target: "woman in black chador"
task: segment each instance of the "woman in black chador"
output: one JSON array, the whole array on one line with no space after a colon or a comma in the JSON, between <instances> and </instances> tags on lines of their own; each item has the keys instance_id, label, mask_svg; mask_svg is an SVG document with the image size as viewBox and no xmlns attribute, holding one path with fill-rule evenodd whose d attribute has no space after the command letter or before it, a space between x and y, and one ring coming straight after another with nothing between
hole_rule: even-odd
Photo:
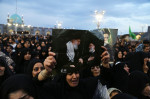
<instances>
[{"instance_id":1,"label":"woman in black chador","mask_svg":"<svg viewBox=\"0 0 150 99\"><path fill-rule=\"evenodd\" d=\"M129 76L129 69L126 63L121 62L117 62L113 67L113 78L112 85L113 87L118 89L122 91L123 92L127 92L127 88Z\"/></svg>"},{"instance_id":2,"label":"woman in black chador","mask_svg":"<svg viewBox=\"0 0 150 99\"><path fill-rule=\"evenodd\" d=\"M12 76L6 80L5 80L0 89L0 99L39 99L35 96L37 95L36 92L35 87L33 83L31 78L29 76L25 75L21 75L23 74L19 75L16 75Z\"/></svg>"},{"instance_id":3,"label":"woman in black chador","mask_svg":"<svg viewBox=\"0 0 150 99\"><path fill-rule=\"evenodd\" d=\"M123 52L122 51L119 51L115 52L114 60L114 64L117 62L123 62L124 61L123 56Z\"/></svg>"},{"instance_id":4,"label":"woman in black chador","mask_svg":"<svg viewBox=\"0 0 150 99\"><path fill-rule=\"evenodd\" d=\"M46 94L46 91L48 96L50 93L57 99L92 99L94 95L98 82L98 78L97 77L93 77L85 79L81 79L80 77L79 68L78 64L74 63L69 63L71 64L63 65L65 66L61 69L61 73L63 73L59 80L53 83L52 81L47 84L48 85L43 85L43 90ZM55 67L56 63L56 61L54 57L56 54L51 52L47 58L45 59L44 64L45 69L39 73L38 78L38 79L40 82L47 78L52 73L52 69ZM109 54L106 55L106 52L109 53L106 51L102 53L103 60L107 60L105 59L109 57Z\"/></svg>"},{"instance_id":5,"label":"woman in black chador","mask_svg":"<svg viewBox=\"0 0 150 99\"><path fill-rule=\"evenodd\" d=\"M140 71L135 71L131 73L129 77L128 88L128 93L138 98L139 99L150 99L150 81L147 75Z\"/></svg>"},{"instance_id":6,"label":"woman in black chador","mask_svg":"<svg viewBox=\"0 0 150 99\"><path fill-rule=\"evenodd\" d=\"M26 48L25 48L21 51L20 58L16 64L16 73L20 73L23 74L27 72L28 65L30 61L31 57L31 53L30 49Z\"/></svg>"},{"instance_id":7,"label":"woman in black chador","mask_svg":"<svg viewBox=\"0 0 150 99\"><path fill-rule=\"evenodd\" d=\"M64 67L61 71L62 73L58 81L54 83L52 81L46 84L44 84L42 88L44 93L46 93L46 94L48 98L50 94L56 98L57 99L92 99L93 96L96 89L96 88L98 81L96 78L82 79L80 79L79 69L76 66L78 65L74 64L69 64L65 66ZM43 75L42 72L41 74Z\"/></svg>"},{"instance_id":8,"label":"woman in black chador","mask_svg":"<svg viewBox=\"0 0 150 99\"><path fill-rule=\"evenodd\" d=\"M0 87L3 82L4 81L9 77L13 75L14 74L10 69L6 62L6 59L4 57L0 57Z\"/></svg>"},{"instance_id":9,"label":"woman in black chador","mask_svg":"<svg viewBox=\"0 0 150 99\"><path fill-rule=\"evenodd\" d=\"M42 64L41 60L35 58L31 60L28 66L27 70L27 74L32 77L34 77L44 69L43 62Z\"/></svg>"}]
</instances>

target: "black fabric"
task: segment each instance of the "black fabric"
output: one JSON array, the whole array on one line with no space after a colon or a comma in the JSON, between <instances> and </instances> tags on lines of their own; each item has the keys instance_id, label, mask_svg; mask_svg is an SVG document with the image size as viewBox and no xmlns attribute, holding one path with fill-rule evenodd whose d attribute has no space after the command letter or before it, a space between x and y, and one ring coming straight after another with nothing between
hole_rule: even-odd
<instances>
[{"instance_id":1,"label":"black fabric","mask_svg":"<svg viewBox=\"0 0 150 99\"><path fill-rule=\"evenodd\" d=\"M42 90L47 93L47 97L48 95L49 94L50 94L54 96L55 98L56 99L92 99L93 96L97 85L97 78L96 78L80 79L79 83L77 87L70 87L65 80L65 76L61 76L63 77L59 80L60 81L56 83L56 82L54 83L50 82L45 85L44 85Z\"/></svg>"},{"instance_id":2,"label":"black fabric","mask_svg":"<svg viewBox=\"0 0 150 99\"><path fill-rule=\"evenodd\" d=\"M28 48L24 48L21 52L19 59L16 65L16 68L15 69L17 74L19 74L26 73L28 66L28 65L30 61L31 60L24 60L24 57L28 52L31 53L31 50Z\"/></svg>"},{"instance_id":3,"label":"black fabric","mask_svg":"<svg viewBox=\"0 0 150 99\"><path fill-rule=\"evenodd\" d=\"M39 57L39 53L36 51L32 51L31 55L32 54L31 56L33 57L31 57L32 59L38 57Z\"/></svg>"},{"instance_id":4,"label":"black fabric","mask_svg":"<svg viewBox=\"0 0 150 99\"><path fill-rule=\"evenodd\" d=\"M121 46L120 44L119 51L125 52L123 51L129 52L129 51L126 45Z\"/></svg>"},{"instance_id":5,"label":"black fabric","mask_svg":"<svg viewBox=\"0 0 150 99\"><path fill-rule=\"evenodd\" d=\"M41 48L41 50L39 56L40 59L43 63L44 61L48 55L48 51L46 47L45 47ZM47 53L44 55L42 55L42 51L43 52Z\"/></svg>"},{"instance_id":6,"label":"black fabric","mask_svg":"<svg viewBox=\"0 0 150 99\"><path fill-rule=\"evenodd\" d=\"M100 75L103 82L104 80L104 84L102 82L103 86L105 84L106 86L107 84L107 88L108 88L112 87L113 75L113 70L111 66L109 67L111 68L106 68L103 66L100 67L101 70Z\"/></svg>"},{"instance_id":7,"label":"black fabric","mask_svg":"<svg viewBox=\"0 0 150 99\"><path fill-rule=\"evenodd\" d=\"M15 74L10 70L10 69L6 62L6 61L5 57L0 57L0 66L5 67L4 75L2 76L0 76L0 85L1 85L3 81L7 79L9 77L13 75Z\"/></svg>"},{"instance_id":8,"label":"black fabric","mask_svg":"<svg viewBox=\"0 0 150 99\"><path fill-rule=\"evenodd\" d=\"M147 55L143 52L131 52L127 54L126 58L126 62L130 63L128 65L130 69L130 72L138 70L139 71L143 71L143 67L144 59L146 56Z\"/></svg>"},{"instance_id":9,"label":"black fabric","mask_svg":"<svg viewBox=\"0 0 150 99\"><path fill-rule=\"evenodd\" d=\"M119 63L113 66L113 82L112 80L113 84L112 85L113 87L118 89L122 91L123 92L127 92L128 81L129 77L128 75L130 74L126 73L128 72L124 70L124 67L126 64L122 62L123 63Z\"/></svg>"},{"instance_id":10,"label":"black fabric","mask_svg":"<svg viewBox=\"0 0 150 99\"><path fill-rule=\"evenodd\" d=\"M36 63L43 63L38 59L35 58L31 60L28 66L27 70L27 74L32 77L33 77L32 74L33 68Z\"/></svg>"},{"instance_id":11,"label":"black fabric","mask_svg":"<svg viewBox=\"0 0 150 99\"><path fill-rule=\"evenodd\" d=\"M149 84L150 81L147 75L142 72L138 71L135 71L131 73L129 77L128 88L128 93L137 97L140 99L143 99L140 97L144 97L142 94L143 89L146 87L146 84Z\"/></svg>"},{"instance_id":12,"label":"black fabric","mask_svg":"<svg viewBox=\"0 0 150 99\"><path fill-rule=\"evenodd\" d=\"M135 97L125 93L123 93L115 95L112 99L139 99Z\"/></svg>"},{"instance_id":13,"label":"black fabric","mask_svg":"<svg viewBox=\"0 0 150 99\"><path fill-rule=\"evenodd\" d=\"M25 75L21 75L23 74L19 75L16 75L12 76L3 82L3 83L0 89L0 99L8 99L8 95L13 92L20 90L23 90L24 91L29 95L33 97L35 98L33 99L37 99L36 96L36 92L35 87L33 83L31 78L29 76Z\"/></svg>"},{"instance_id":14,"label":"black fabric","mask_svg":"<svg viewBox=\"0 0 150 99\"><path fill-rule=\"evenodd\" d=\"M100 68L100 61L96 61L98 60L94 58L94 60L92 60L82 65L80 69L81 73L80 71L81 75L81 78L93 77L93 75L91 71L91 67L99 66Z\"/></svg>"},{"instance_id":15,"label":"black fabric","mask_svg":"<svg viewBox=\"0 0 150 99\"><path fill-rule=\"evenodd\" d=\"M114 61L115 59L114 64L117 62L123 62L124 61L123 57L123 52L122 51L118 51L116 53L115 51ZM122 58L120 58L119 59L118 54L120 52L122 53Z\"/></svg>"}]
</instances>

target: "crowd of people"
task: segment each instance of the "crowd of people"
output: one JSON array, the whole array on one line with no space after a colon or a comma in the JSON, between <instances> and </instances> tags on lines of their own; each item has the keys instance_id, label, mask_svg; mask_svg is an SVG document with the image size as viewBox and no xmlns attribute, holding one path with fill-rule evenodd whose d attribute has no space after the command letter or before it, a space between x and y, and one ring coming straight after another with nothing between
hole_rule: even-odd
<instances>
[{"instance_id":1,"label":"crowd of people","mask_svg":"<svg viewBox=\"0 0 150 99\"><path fill-rule=\"evenodd\" d=\"M61 53L56 51L53 47L53 36L47 35L48 36L36 35L14 35L0 34L0 99L150 99L150 43L148 40L138 41L133 45L131 42L123 40L118 40L113 47L115 53L114 55L113 64L110 64L110 55L105 46L100 46L103 51L102 53L98 53L97 47L95 43L89 41L89 45L87 48L87 53L83 56L79 55L80 44L83 41L79 38L75 38L67 42L64 46L65 50Z\"/></svg>"}]
</instances>

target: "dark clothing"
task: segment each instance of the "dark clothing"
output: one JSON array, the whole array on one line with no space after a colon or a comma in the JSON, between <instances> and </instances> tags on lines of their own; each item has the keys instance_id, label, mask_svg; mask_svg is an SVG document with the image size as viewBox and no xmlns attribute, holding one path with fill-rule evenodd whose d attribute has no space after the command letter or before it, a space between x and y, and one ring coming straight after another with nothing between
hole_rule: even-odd
<instances>
[{"instance_id":1,"label":"dark clothing","mask_svg":"<svg viewBox=\"0 0 150 99\"><path fill-rule=\"evenodd\" d=\"M33 77L32 74L33 69L35 64L38 63L43 63L38 59L35 58L31 60L28 66L27 71L26 73L30 76Z\"/></svg>"},{"instance_id":2,"label":"dark clothing","mask_svg":"<svg viewBox=\"0 0 150 99\"><path fill-rule=\"evenodd\" d=\"M17 63L16 69L16 73L19 74L25 74L27 71L28 65L30 61L28 60L25 61L25 59L22 64L18 65Z\"/></svg>"},{"instance_id":3,"label":"dark clothing","mask_svg":"<svg viewBox=\"0 0 150 99\"><path fill-rule=\"evenodd\" d=\"M113 76L113 71L110 65L110 68L106 68L102 66L100 67L101 71L100 69L100 75L103 82L102 84L105 85L103 84L107 85L107 89L108 88L112 87L112 82L113 78L112 74Z\"/></svg>"},{"instance_id":4,"label":"dark clothing","mask_svg":"<svg viewBox=\"0 0 150 99\"><path fill-rule=\"evenodd\" d=\"M12 53L5 52L6 55L12 59L14 59L15 56L15 52L10 52Z\"/></svg>"},{"instance_id":5,"label":"dark clothing","mask_svg":"<svg viewBox=\"0 0 150 99\"><path fill-rule=\"evenodd\" d=\"M17 63L16 64L16 68L15 69L17 74L23 74L21 73L25 74L27 71L28 65L30 61L31 60L25 60L24 57L27 53L31 54L31 50L27 48L24 48L21 52L20 57Z\"/></svg>"},{"instance_id":6,"label":"dark clothing","mask_svg":"<svg viewBox=\"0 0 150 99\"><path fill-rule=\"evenodd\" d=\"M128 88L128 93L134 96L139 98L140 99L150 99L150 98L145 97L142 93L143 89L145 88L148 83L149 85L149 81L150 81L147 75L142 72L138 71L135 71L131 73L129 77Z\"/></svg>"},{"instance_id":7,"label":"dark clothing","mask_svg":"<svg viewBox=\"0 0 150 99\"><path fill-rule=\"evenodd\" d=\"M128 65L130 69L130 73L131 72L136 70L144 72L143 71L144 58L146 57L144 52L130 52L132 53L128 53L126 57L127 60L125 61L128 62Z\"/></svg>"},{"instance_id":8,"label":"dark clothing","mask_svg":"<svg viewBox=\"0 0 150 99\"><path fill-rule=\"evenodd\" d=\"M80 79L79 83L77 87L70 87L65 80L65 77L63 78L56 83L55 81L55 83L51 82L48 83L42 87L45 94L46 92L48 96L51 92L51 96L52 94L55 98L56 99L92 99L93 96L98 82L97 78L96 78Z\"/></svg>"},{"instance_id":9,"label":"dark clothing","mask_svg":"<svg viewBox=\"0 0 150 99\"><path fill-rule=\"evenodd\" d=\"M116 53L115 51L114 61L115 59L114 64L118 62L123 62L124 60L123 56L123 52L122 51L117 51ZM122 54L122 58L119 58L118 55L119 52Z\"/></svg>"},{"instance_id":10,"label":"dark clothing","mask_svg":"<svg viewBox=\"0 0 150 99\"><path fill-rule=\"evenodd\" d=\"M39 55L40 60L43 62L45 62L43 61L47 58L48 54L48 51L46 47L43 47L40 52ZM42 55L42 53L45 53L45 55Z\"/></svg>"},{"instance_id":11,"label":"dark clothing","mask_svg":"<svg viewBox=\"0 0 150 99\"><path fill-rule=\"evenodd\" d=\"M125 63L119 63L113 66L113 76L112 85L113 87L118 89L122 91L123 92L127 92L127 88L128 84L129 74L128 75L127 71L124 70Z\"/></svg>"},{"instance_id":12,"label":"dark clothing","mask_svg":"<svg viewBox=\"0 0 150 99\"><path fill-rule=\"evenodd\" d=\"M0 99L8 99L9 94L16 91L22 90L29 95L33 97L35 98L33 99L37 99L36 94L35 86L33 84L32 80L29 76L23 75L15 75L13 76L12 76L6 80L4 82L0 88Z\"/></svg>"},{"instance_id":13,"label":"dark clothing","mask_svg":"<svg viewBox=\"0 0 150 99\"><path fill-rule=\"evenodd\" d=\"M90 57L94 57L95 60L96 54L94 51L93 53L89 52L83 57L83 61L85 65L89 64L90 61L88 61L89 56Z\"/></svg>"},{"instance_id":14,"label":"dark clothing","mask_svg":"<svg viewBox=\"0 0 150 99\"><path fill-rule=\"evenodd\" d=\"M3 82L4 81L11 76L15 74L10 70L10 69L7 63L6 62L6 58L4 57L0 57L0 66L5 67L4 75L2 76L0 76L0 87Z\"/></svg>"}]
</instances>

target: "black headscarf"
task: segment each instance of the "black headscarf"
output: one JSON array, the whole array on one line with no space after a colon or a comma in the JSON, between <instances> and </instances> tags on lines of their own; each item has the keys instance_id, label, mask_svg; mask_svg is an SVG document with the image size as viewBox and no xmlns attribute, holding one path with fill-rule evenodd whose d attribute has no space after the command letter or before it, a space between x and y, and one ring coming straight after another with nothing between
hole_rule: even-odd
<instances>
[{"instance_id":1,"label":"black headscarf","mask_svg":"<svg viewBox=\"0 0 150 99\"><path fill-rule=\"evenodd\" d=\"M33 77L32 74L33 69L35 64L37 63L41 63L42 62L38 59L35 58L31 60L28 66L27 70L27 74L28 74L32 77Z\"/></svg>"},{"instance_id":2,"label":"black headscarf","mask_svg":"<svg viewBox=\"0 0 150 99\"><path fill-rule=\"evenodd\" d=\"M117 61L123 62L123 53L122 51L116 51L118 52L115 52L115 57L114 55L115 62L113 63L119 62ZM120 58L119 59L118 54L120 52L122 53L122 58Z\"/></svg>"},{"instance_id":3,"label":"black headscarf","mask_svg":"<svg viewBox=\"0 0 150 99\"><path fill-rule=\"evenodd\" d=\"M129 77L128 87L128 91L130 94L135 96L139 98L142 96L143 96L142 93L143 89L147 86L145 85L150 83L148 82L150 81L147 75L142 72L138 71L135 71L131 73Z\"/></svg>"},{"instance_id":4,"label":"black headscarf","mask_svg":"<svg viewBox=\"0 0 150 99\"><path fill-rule=\"evenodd\" d=\"M22 49L20 56L20 60L19 58L18 62L16 66L16 73L26 73L27 68L30 61L31 60L25 60L24 57L28 52L31 54L31 50L29 48L26 48Z\"/></svg>"},{"instance_id":5,"label":"black headscarf","mask_svg":"<svg viewBox=\"0 0 150 99\"><path fill-rule=\"evenodd\" d=\"M113 71L116 72L123 72L127 73L124 69L125 65L127 65L127 63L123 62L118 61L120 62L115 63L113 67Z\"/></svg>"},{"instance_id":6,"label":"black headscarf","mask_svg":"<svg viewBox=\"0 0 150 99\"><path fill-rule=\"evenodd\" d=\"M39 57L42 62L44 62L44 61L48 55L48 51L47 48L42 48L40 52ZM43 56L42 53L43 52L47 53Z\"/></svg>"},{"instance_id":7,"label":"black headscarf","mask_svg":"<svg viewBox=\"0 0 150 99\"><path fill-rule=\"evenodd\" d=\"M123 62L120 62L116 63L113 67L113 87L117 88L124 92L127 92L127 85L129 77L128 75L130 74L126 73L128 72L124 70L124 66L127 64Z\"/></svg>"},{"instance_id":8,"label":"black headscarf","mask_svg":"<svg viewBox=\"0 0 150 99\"><path fill-rule=\"evenodd\" d=\"M8 99L9 94L16 91L21 90L22 90L28 94L29 95L33 97L35 98L33 99L37 99L35 97L36 95L35 88L31 78L29 76L25 75L15 75L11 77L4 81L0 89L0 98L3 99Z\"/></svg>"},{"instance_id":9,"label":"black headscarf","mask_svg":"<svg viewBox=\"0 0 150 99\"><path fill-rule=\"evenodd\" d=\"M32 51L31 55L31 59L39 57L39 53L36 51Z\"/></svg>"},{"instance_id":10,"label":"black headscarf","mask_svg":"<svg viewBox=\"0 0 150 99\"><path fill-rule=\"evenodd\" d=\"M126 59L126 60L129 64L130 72L137 70L139 71L143 71L143 68L144 58L148 57L147 56L147 54L143 52L139 51L140 52L131 52L127 54Z\"/></svg>"},{"instance_id":11,"label":"black headscarf","mask_svg":"<svg viewBox=\"0 0 150 99\"><path fill-rule=\"evenodd\" d=\"M112 99L138 99L135 97L125 93L123 93L115 95Z\"/></svg>"},{"instance_id":12,"label":"black headscarf","mask_svg":"<svg viewBox=\"0 0 150 99\"><path fill-rule=\"evenodd\" d=\"M1 78L0 76L0 86L2 82L6 79L14 74L10 69L7 63L6 64L6 60L5 57L0 57L0 66L6 67L5 68L4 74Z\"/></svg>"},{"instance_id":13,"label":"black headscarf","mask_svg":"<svg viewBox=\"0 0 150 99\"><path fill-rule=\"evenodd\" d=\"M89 63L84 65L87 65L83 67L85 67L81 73L84 79L85 78L90 77L94 77L92 72L91 71L91 67L99 66L100 68L100 62L96 60L98 59L93 59L95 60L91 60L90 62L87 62Z\"/></svg>"},{"instance_id":14,"label":"black headscarf","mask_svg":"<svg viewBox=\"0 0 150 99\"><path fill-rule=\"evenodd\" d=\"M92 99L93 96L96 89L98 79L97 81L97 79L93 77L94 78L83 79L79 78L79 84L75 87L71 87L66 80L66 75L69 73L75 73L79 72L78 64L73 63L69 63L69 64L63 66L62 71L61 69L61 74L55 83L59 83L60 84L60 88L59 90L61 91L58 91L62 94L58 95L59 94L55 92L57 91L55 91L54 95L56 95L57 99ZM74 65L75 67L70 66L70 65ZM49 83L48 85L50 85ZM55 90L57 89L53 89Z\"/></svg>"}]
</instances>

